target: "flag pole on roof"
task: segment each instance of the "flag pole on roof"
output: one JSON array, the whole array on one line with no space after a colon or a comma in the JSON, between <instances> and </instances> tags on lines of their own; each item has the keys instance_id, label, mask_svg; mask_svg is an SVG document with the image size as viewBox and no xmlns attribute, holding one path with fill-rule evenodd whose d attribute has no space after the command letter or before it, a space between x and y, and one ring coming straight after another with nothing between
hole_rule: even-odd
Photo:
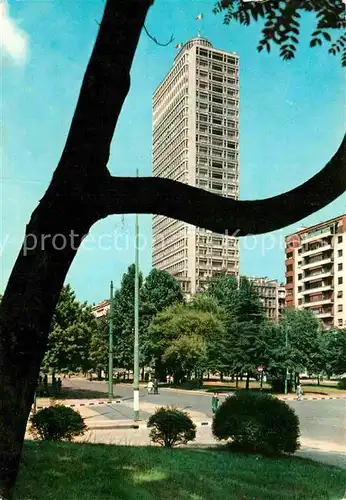
<instances>
[{"instance_id":1,"label":"flag pole on roof","mask_svg":"<svg viewBox=\"0 0 346 500\"><path fill-rule=\"evenodd\" d=\"M204 15L205 14L201 13L197 15L196 20L199 21L203 21L204 17ZM198 30L198 35L196 36L201 37L201 31L203 30ZM202 27L203 29L203 24Z\"/></svg>"}]
</instances>

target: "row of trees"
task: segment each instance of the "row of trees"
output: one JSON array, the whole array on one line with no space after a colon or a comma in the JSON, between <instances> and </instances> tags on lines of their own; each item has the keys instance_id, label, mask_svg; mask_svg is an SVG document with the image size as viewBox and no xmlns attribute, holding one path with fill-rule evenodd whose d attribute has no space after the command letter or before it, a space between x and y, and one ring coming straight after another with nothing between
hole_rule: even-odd
<instances>
[{"instance_id":1,"label":"row of trees","mask_svg":"<svg viewBox=\"0 0 346 500\"><path fill-rule=\"evenodd\" d=\"M279 324L274 324L266 318L258 295L252 283L243 276L239 281L233 276L221 275L211 280L208 291L197 295L188 302L184 301L179 285L173 277L166 272L153 269L145 279L140 274L140 361L142 368L150 366L161 380L165 380L166 374L173 374L176 383L193 378L200 379L207 373L227 373L237 378L246 374L247 388L251 377L256 376L258 365L262 365L266 374L275 381L283 381L287 367L294 382L304 370L314 374L325 373L329 376L346 372L346 332L342 330L321 331L318 320L310 311L290 309L286 311ZM68 284L62 291L54 316L47 349L42 368L46 372L82 371L107 372L108 356L109 315L96 320L87 304L78 302L71 288ZM114 363L117 368L130 371L133 366L134 298L135 266L131 265L123 276L120 287L115 293L113 314L114 336Z\"/></svg>"}]
</instances>

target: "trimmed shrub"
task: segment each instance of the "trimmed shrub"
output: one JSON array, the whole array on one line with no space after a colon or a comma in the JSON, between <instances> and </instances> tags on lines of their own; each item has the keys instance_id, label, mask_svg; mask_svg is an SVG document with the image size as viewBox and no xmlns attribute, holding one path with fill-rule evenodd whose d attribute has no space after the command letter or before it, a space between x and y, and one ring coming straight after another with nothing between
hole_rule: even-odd
<instances>
[{"instance_id":1,"label":"trimmed shrub","mask_svg":"<svg viewBox=\"0 0 346 500\"><path fill-rule=\"evenodd\" d=\"M196 436L196 427L189 415L189 414L178 409L174 406L163 407L158 408L153 415L151 415L147 423L147 427L151 429L150 433L150 437L153 442L160 444L165 447L170 448L180 444L185 444L189 441L193 441Z\"/></svg>"},{"instance_id":2,"label":"trimmed shrub","mask_svg":"<svg viewBox=\"0 0 346 500\"><path fill-rule=\"evenodd\" d=\"M293 409L284 402L268 394L254 393L247 391L240 391L229 397L222 403L214 417L212 427L213 435L219 440L232 440L231 447L235 450L273 455L281 452L294 453L299 447L299 420Z\"/></svg>"},{"instance_id":3,"label":"trimmed shrub","mask_svg":"<svg viewBox=\"0 0 346 500\"><path fill-rule=\"evenodd\" d=\"M62 405L54 405L38 411L32 418L31 421L32 427L31 432L36 439L52 441L59 441L66 440L71 441L73 437L83 435L87 428L80 413L69 407Z\"/></svg>"},{"instance_id":4,"label":"trimmed shrub","mask_svg":"<svg viewBox=\"0 0 346 500\"><path fill-rule=\"evenodd\" d=\"M338 380L337 384L337 388L341 390L346 390L346 377L344 377L339 380Z\"/></svg>"}]
</instances>

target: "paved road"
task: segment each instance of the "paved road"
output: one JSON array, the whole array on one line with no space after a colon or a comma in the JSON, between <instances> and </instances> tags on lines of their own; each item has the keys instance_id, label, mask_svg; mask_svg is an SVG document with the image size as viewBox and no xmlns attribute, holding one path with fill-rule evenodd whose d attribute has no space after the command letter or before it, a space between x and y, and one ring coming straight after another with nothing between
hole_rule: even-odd
<instances>
[{"instance_id":1,"label":"paved road","mask_svg":"<svg viewBox=\"0 0 346 500\"><path fill-rule=\"evenodd\" d=\"M295 410L299 418L302 437L323 443L333 443L346 448L346 400L295 401L288 402ZM147 395L145 389L140 389L141 418L146 419L156 406L173 404L190 412L198 412L203 416L211 419L211 394L182 393L173 391L169 389L160 389L159 395ZM113 392L123 399L124 403L107 406L93 407L93 410L108 419L133 419L132 402L132 386L116 385ZM108 387L106 382L90 382L84 379L64 379L64 385L87 390L98 391L102 394L107 394Z\"/></svg>"}]
</instances>

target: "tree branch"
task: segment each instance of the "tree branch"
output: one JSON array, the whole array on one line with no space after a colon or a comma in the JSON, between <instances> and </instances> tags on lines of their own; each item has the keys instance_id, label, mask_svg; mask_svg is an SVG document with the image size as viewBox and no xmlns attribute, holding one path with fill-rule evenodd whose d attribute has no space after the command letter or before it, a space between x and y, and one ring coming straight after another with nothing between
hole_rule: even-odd
<instances>
[{"instance_id":1,"label":"tree branch","mask_svg":"<svg viewBox=\"0 0 346 500\"><path fill-rule=\"evenodd\" d=\"M132 178L112 177L103 187L101 194L106 215L117 213L151 213L163 215L220 233L234 234L238 236L244 236L250 234L260 234L279 229L304 218L327 205L343 193L346 189L345 153L346 141L346 135L338 150L333 157L322 170L306 182L290 191L268 199L249 201L238 201L216 195L194 187L171 180L162 178Z\"/></svg>"},{"instance_id":2,"label":"tree branch","mask_svg":"<svg viewBox=\"0 0 346 500\"><path fill-rule=\"evenodd\" d=\"M162 46L167 46L171 43L172 43L174 39L173 34L171 35L170 40L166 43L162 43L158 42L158 40L150 34L145 25L143 25L144 30L149 38L154 41L157 45Z\"/></svg>"}]
</instances>

